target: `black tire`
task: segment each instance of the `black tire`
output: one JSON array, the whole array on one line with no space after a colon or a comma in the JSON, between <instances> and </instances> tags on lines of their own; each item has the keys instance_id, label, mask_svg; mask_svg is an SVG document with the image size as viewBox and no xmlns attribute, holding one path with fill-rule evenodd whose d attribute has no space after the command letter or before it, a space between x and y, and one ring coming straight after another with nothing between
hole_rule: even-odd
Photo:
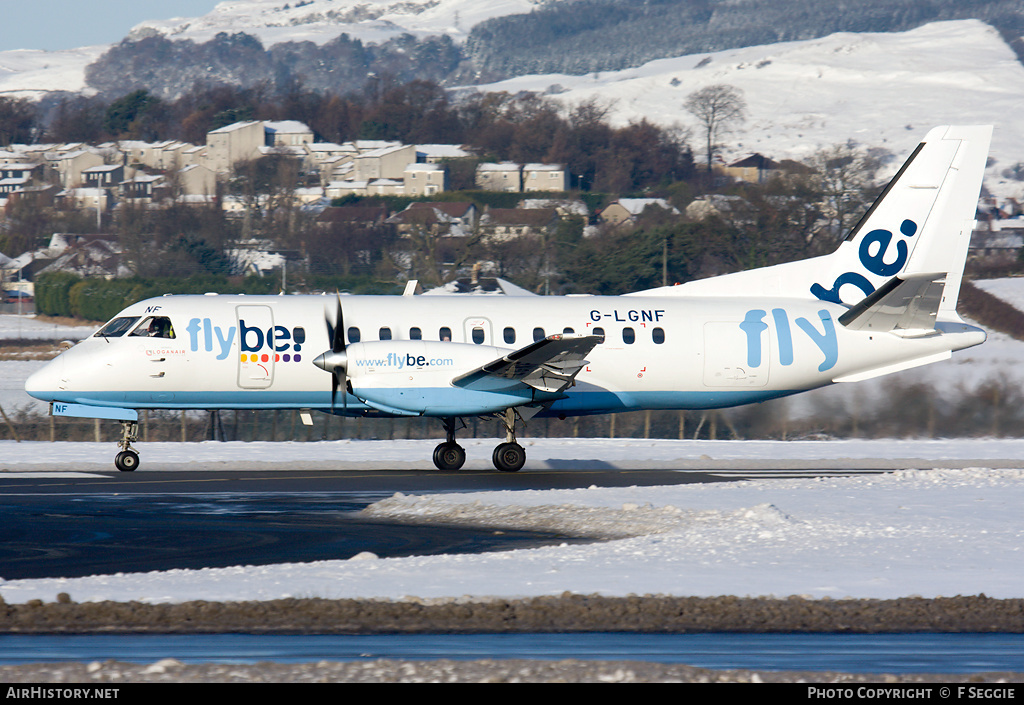
<instances>
[{"instance_id":1,"label":"black tire","mask_svg":"<svg viewBox=\"0 0 1024 705\"><path fill-rule=\"evenodd\" d=\"M139 465L139 458L138 454L132 451L123 451L116 454L114 463L116 468L122 472L131 472L137 469Z\"/></svg>"},{"instance_id":2,"label":"black tire","mask_svg":"<svg viewBox=\"0 0 1024 705\"><path fill-rule=\"evenodd\" d=\"M446 442L436 446L433 456L433 461L438 470L454 471L458 470L464 465L466 458L466 454L464 448L453 442L451 443Z\"/></svg>"},{"instance_id":3,"label":"black tire","mask_svg":"<svg viewBox=\"0 0 1024 705\"><path fill-rule=\"evenodd\" d=\"M520 444L507 442L501 444L496 447L493 453L492 460L496 469L503 472L517 472L524 466L526 459L525 449Z\"/></svg>"}]
</instances>

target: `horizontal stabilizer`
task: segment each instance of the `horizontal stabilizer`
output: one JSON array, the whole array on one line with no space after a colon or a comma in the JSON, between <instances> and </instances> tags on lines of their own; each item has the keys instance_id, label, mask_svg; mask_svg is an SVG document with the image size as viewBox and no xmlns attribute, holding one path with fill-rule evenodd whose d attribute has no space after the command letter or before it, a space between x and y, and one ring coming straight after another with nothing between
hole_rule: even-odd
<instances>
[{"instance_id":1,"label":"horizontal stabilizer","mask_svg":"<svg viewBox=\"0 0 1024 705\"><path fill-rule=\"evenodd\" d=\"M552 335L453 379L451 384L468 389L482 391L497 391L521 384L525 384L543 392L558 393L568 387L586 363L585 356L601 341L601 336L578 336Z\"/></svg>"},{"instance_id":2,"label":"horizontal stabilizer","mask_svg":"<svg viewBox=\"0 0 1024 705\"><path fill-rule=\"evenodd\" d=\"M941 304L946 277L945 273L921 273L894 277L838 318L840 323L849 329L876 332L898 332L922 334L934 330L937 314Z\"/></svg>"}]
</instances>

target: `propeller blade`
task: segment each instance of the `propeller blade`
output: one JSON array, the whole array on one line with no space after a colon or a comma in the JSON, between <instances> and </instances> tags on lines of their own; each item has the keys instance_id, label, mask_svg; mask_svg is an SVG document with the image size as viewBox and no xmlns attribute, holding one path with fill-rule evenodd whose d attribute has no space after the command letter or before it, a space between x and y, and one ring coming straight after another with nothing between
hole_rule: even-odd
<instances>
[{"instance_id":1,"label":"propeller blade","mask_svg":"<svg viewBox=\"0 0 1024 705\"><path fill-rule=\"evenodd\" d=\"M337 294L337 305L335 319L335 324L332 341L332 352L341 352L345 350L345 333L342 306L340 294Z\"/></svg>"},{"instance_id":2,"label":"propeller blade","mask_svg":"<svg viewBox=\"0 0 1024 705\"><path fill-rule=\"evenodd\" d=\"M331 409L333 413L335 407L336 397L339 386L340 386L338 376L336 372L332 372L332 380L331 403Z\"/></svg>"},{"instance_id":3,"label":"propeller blade","mask_svg":"<svg viewBox=\"0 0 1024 705\"><path fill-rule=\"evenodd\" d=\"M328 337L331 342L331 353L344 353L346 348L343 312L340 292L337 297L333 321L329 312L325 310L325 324L327 329ZM331 405L332 414L336 404L336 398L339 387L348 387L346 368L335 363L326 361L330 354L324 353L313 362L332 374ZM347 393L343 398L344 407L347 411Z\"/></svg>"}]
</instances>

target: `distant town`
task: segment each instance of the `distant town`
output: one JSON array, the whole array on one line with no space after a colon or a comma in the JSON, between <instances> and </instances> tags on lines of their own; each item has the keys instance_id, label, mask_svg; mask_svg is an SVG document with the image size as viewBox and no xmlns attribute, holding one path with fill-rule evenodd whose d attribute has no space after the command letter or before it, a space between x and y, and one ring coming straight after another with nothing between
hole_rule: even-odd
<instances>
[{"instance_id":1,"label":"distant town","mask_svg":"<svg viewBox=\"0 0 1024 705\"><path fill-rule=\"evenodd\" d=\"M622 258L622 246L647 254L633 278L633 287L671 283L733 269L726 255L751 237L743 232L757 226L770 235L789 227L804 246L785 248L784 238L767 248L767 260L806 256L808 249L830 247L854 214L830 213L820 202L796 204L781 184L814 175L813 167L754 155L729 163L713 162L709 193L695 194L694 181L703 171L698 165L688 182L669 183L628 198L593 192L566 164L484 160L468 146L456 144L407 144L392 140L317 141L313 130L300 121L246 120L208 131L205 142L119 140L96 144L11 144L0 151L0 200L5 228L45 212L63 214L69 232L37 233L35 243L9 236L0 257L7 305L31 301L36 277L56 272L107 279L146 276L185 277L203 273L270 278L283 290L316 288L307 275L359 275L351 288L415 278L435 287L455 281L507 276L537 293L628 290L630 281L579 273L592 257ZM989 267L1015 268L1024 230L1019 203L980 203L973 258ZM725 232L736 241L717 252L708 246ZM214 238L203 217L227 223ZM749 258L733 252L737 267ZM831 229L834 235L826 241L819 233ZM9 251L20 241L24 251Z\"/></svg>"}]
</instances>

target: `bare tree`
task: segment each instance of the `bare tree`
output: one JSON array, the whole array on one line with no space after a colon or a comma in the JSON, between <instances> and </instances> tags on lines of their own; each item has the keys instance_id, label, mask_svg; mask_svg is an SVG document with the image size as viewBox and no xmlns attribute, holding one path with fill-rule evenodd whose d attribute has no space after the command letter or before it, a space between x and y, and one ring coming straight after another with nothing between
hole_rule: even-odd
<instances>
[{"instance_id":1,"label":"bare tree","mask_svg":"<svg viewBox=\"0 0 1024 705\"><path fill-rule=\"evenodd\" d=\"M878 192L877 175L888 153L861 149L851 141L819 150L809 158L808 164L812 169L813 187L818 193L823 227L817 233L819 250L826 252L838 245L867 209Z\"/></svg>"},{"instance_id":2,"label":"bare tree","mask_svg":"<svg viewBox=\"0 0 1024 705\"><path fill-rule=\"evenodd\" d=\"M684 104L685 109L696 117L701 123L706 139L707 171L711 171L714 148L718 138L734 124L743 122L746 118L746 103L741 90L733 86L722 84L714 84L689 94Z\"/></svg>"}]
</instances>

